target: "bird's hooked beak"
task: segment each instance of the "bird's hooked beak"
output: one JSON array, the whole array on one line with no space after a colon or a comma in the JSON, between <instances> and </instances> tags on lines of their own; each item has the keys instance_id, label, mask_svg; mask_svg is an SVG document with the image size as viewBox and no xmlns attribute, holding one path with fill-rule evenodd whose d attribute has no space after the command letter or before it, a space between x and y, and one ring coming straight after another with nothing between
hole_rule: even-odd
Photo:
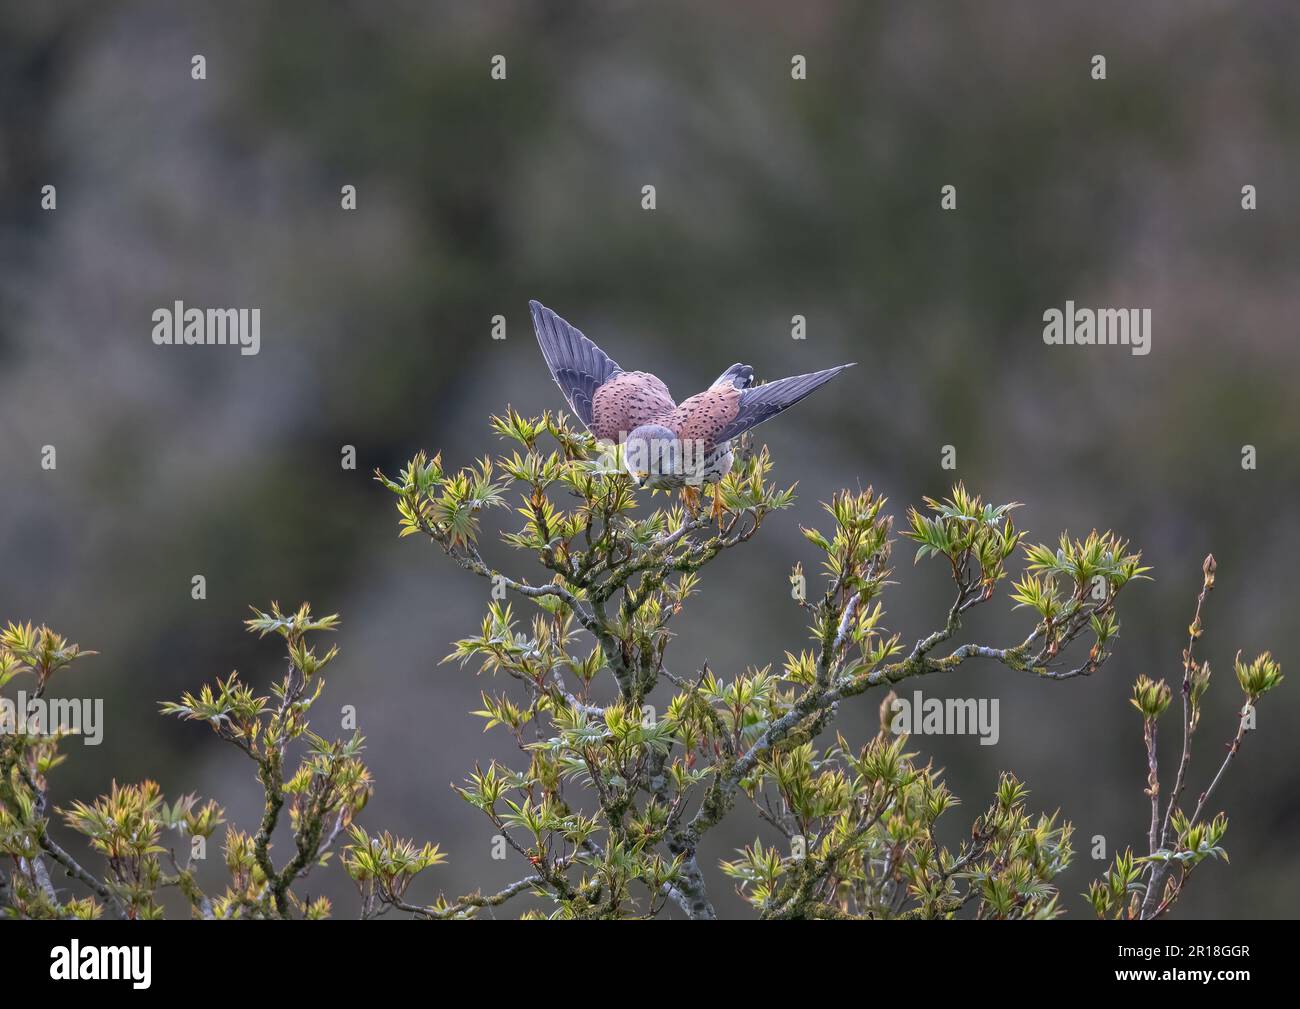
<instances>
[{"instance_id":1,"label":"bird's hooked beak","mask_svg":"<svg viewBox=\"0 0 1300 1009\"><path fill-rule=\"evenodd\" d=\"M638 489L643 489L646 485L649 475L647 472L641 471L636 471L633 475L635 481Z\"/></svg>"}]
</instances>

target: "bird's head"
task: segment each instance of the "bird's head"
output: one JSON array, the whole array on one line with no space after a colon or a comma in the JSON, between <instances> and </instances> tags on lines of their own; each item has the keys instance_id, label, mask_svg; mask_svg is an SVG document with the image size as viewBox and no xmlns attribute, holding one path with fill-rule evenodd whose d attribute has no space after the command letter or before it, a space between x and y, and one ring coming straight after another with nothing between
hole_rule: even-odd
<instances>
[{"instance_id":1,"label":"bird's head","mask_svg":"<svg viewBox=\"0 0 1300 1009\"><path fill-rule=\"evenodd\" d=\"M680 474L680 442L674 432L660 424L647 424L639 427L630 432L624 440L624 465L639 487L653 486Z\"/></svg>"}]
</instances>

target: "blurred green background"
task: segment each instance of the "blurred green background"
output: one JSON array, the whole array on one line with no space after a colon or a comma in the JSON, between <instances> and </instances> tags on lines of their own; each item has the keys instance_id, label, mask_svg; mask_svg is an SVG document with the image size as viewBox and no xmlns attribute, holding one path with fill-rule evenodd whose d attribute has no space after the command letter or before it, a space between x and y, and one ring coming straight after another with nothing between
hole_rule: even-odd
<instances>
[{"instance_id":1,"label":"blurred green background","mask_svg":"<svg viewBox=\"0 0 1300 1009\"><path fill-rule=\"evenodd\" d=\"M411 892L415 900L514 880L523 869L490 859L490 825L449 790L477 762L517 756L466 713L490 684L436 660L477 625L489 588L414 540L398 542L390 497L368 477L427 447L457 465L494 448L487 413L561 406L530 333L528 298L553 306L627 367L652 365L681 398L739 359L768 379L855 359L862 366L760 433L801 502L711 568L669 654L673 667L731 674L802 646L805 620L789 600L788 567L811 556L797 530L839 486L875 485L895 513L961 478L989 499L1027 501L1019 520L1037 540L1113 527L1143 549L1157 579L1130 590L1117 655L1095 678L1047 684L986 664L919 687L928 695L1000 698L1002 739L918 738L966 804L946 818L955 841L1009 768L1076 825L1077 863L1060 882L1071 914L1083 916L1095 834L1114 848L1142 844L1147 814L1140 721L1126 699L1139 672L1176 681L1204 554L1220 562L1201 651L1216 671L1188 792L1204 788L1236 723L1232 655L1272 648L1294 680L1298 363L1300 6L1288 1L845 3L104 3L0 3L0 618L45 621L100 654L55 682L57 694L106 698L104 745L72 748L52 787L56 805L144 776L220 799L237 825L255 827L260 794L249 761L199 726L161 719L156 703L234 669L264 688L281 669L276 649L239 631L249 603L300 602L344 616L324 710L356 704L378 786L362 822L442 844L450 859ZM1203 870L1179 906L1179 916L1293 917L1300 884L1296 682L1270 696L1215 802L1228 812L1230 864ZM153 346L150 313L174 302L262 308L262 353ZM1065 303L1153 309L1153 350L1044 346L1041 313ZM898 548L886 623L910 642L936 625L949 600L943 570ZM968 619L962 638L1005 645L1029 626L1003 596ZM742 813L709 836L706 867L765 830ZM308 889L334 896L339 917L355 913L349 881L339 869L314 874ZM871 730L878 698L870 695L838 720L854 739ZM724 878L713 874L720 910L744 913ZM1172 770L1179 738L1171 715L1162 758ZM357 186L358 210L340 210L340 186ZM807 316L808 340L790 340L792 315ZM957 211L938 209L945 184L958 187ZM1258 447L1258 470L1240 468L1242 445ZM45 184L57 185L58 211L39 208ZM358 469L339 468L342 445L357 446ZM808 58L807 81L790 79L792 55ZM493 55L507 57L508 80L489 79ZM207 576L207 600L190 599L192 575ZM207 80L190 79L193 54L207 57ZM1245 184L1257 186L1259 210L1240 208ZM57 446L57 471L39 468L45 444ZM958 450L956 474L939 468L946 444ZM1096 53L1108 58L1108 80L1089 77ZM640 209L645 184L657 186L658 210ZM507 340L490 339L496 314L508 319Z\"/></svg>"}]
</instances>

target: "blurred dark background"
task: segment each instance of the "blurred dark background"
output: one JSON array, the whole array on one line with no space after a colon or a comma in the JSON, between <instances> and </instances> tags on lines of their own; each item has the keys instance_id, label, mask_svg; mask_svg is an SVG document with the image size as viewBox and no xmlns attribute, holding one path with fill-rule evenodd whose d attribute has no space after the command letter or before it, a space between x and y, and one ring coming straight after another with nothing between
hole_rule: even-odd
<instances>
[{"instance_id":1,"label":"blurred dark background","mask_svg":"<svg viewBox=\"0 0 1300 1009\"><path fill-rule=\"evenodd\" d=\"M714 563L669 655L675 668L732 674L802 646L806 621L789 600L788 567L811 556L797 529L837 487L874 484L895 514L960 478L990 499L1027 501L1019 520L1037 540L1113 527L1142 548L1156 579L1130 589L1116 658L1096 677L1054 685L974 662L949 679L915 683L929 695L1000 698L1002 741L919 738L965 803L945 821L956 841L1007 768L1076 825L1077 863L1061 881L1065 906L1083 916L1094 834L1115 848L1143 843L1147 813L1140 721L1126 699L1139 672L1176 681L1205 553L1220 563L1201 648L1215 672L1188 793L1204 789L1236 724L1232 655L1272 648L1292 677L1297 426L1300 8L1291 1L1041 2L543 3L88 3L0 3L0 619L43 620L100 654L56 681L56 694L105 697L108 725L102 747L71 746L52 788L57 805L143 776L219 798L240 827L255 829L260 794L249 761L199 726L160 718L156 703L234 669L264 688L282 671L276 646L240 632L249 604L310 602L344 618L322 713L356 704L378 788L362 822L442 844L451 859L411 892L416 900L511 881L523 867L490 860L490 825L449 790L477 762L518 756L467 714L489 683L437 660L477 626L489 588L415 540L398 541L390 497L369 478L427 447L458 465L496 447L485 418L508 403L528 412L561 405L531 335L526 300L536 296L585 330L626 367L653 365L681 398L739 359L769 378L855 359L862 366L761 433L801 500L751 544ZM1270 696L1214 804L1228 811L1230 864L1204 869L1179 906L1180 916L1292 917L1299 886L1295 681ZM262 352L153 346L151 312L180 298L192 306L262 308ZM1042 312L1065 303L1153 309L1153 352L1043 345ZM940 620L948 596L943 570L900 546L886 622L910 643ZM969 619L961 638L1004 645L1029 626L1002 596ZM706 867L765 830L742 813L711 835ZM334 867L309 884L354 914L350 882ZM856 739L871 730L879 697L869 695L838 723ZM716 872L712 887L728 914L744 910ZM1162 759L1171 771L1180 735L1170 714ZM357 186L358 210L340 210L340 186ZM958 187L957 211L938 208L945 184ZM1107 81L1090 79L1092 55L1107 56ZM807 316L807 341L790 339L792 315ZM1258 470L1242 471L1242 445L1257 446ZM39 209L45 184L57 185L57 211ZM807 81L791 80L792 55L808 58ZM342 445L356 445L358 469L340 469ZM208 599L191 600L192 575L207 576ZM507 57L508 80L489 78L493 55ZM1257 186L1259 210L1240 208L1245 184ZM57 446L57 471L39 468L45 444ZM939 468L946 444L958 450L956 474ZM190 79L192 55L206 56L207 80ZM640 209L645 184L657 186L658 210ZM224 872L214 851L205 877L216 887ZM496 314L508 319L507 340L490 339Z\"/></svg>"}]
</instances>

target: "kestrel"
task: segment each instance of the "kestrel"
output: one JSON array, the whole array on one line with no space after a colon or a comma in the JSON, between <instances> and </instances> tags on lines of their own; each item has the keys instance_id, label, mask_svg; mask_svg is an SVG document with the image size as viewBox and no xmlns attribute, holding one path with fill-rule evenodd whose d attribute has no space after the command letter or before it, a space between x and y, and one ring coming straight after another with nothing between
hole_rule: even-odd
<instances>
[{"instance_id":1,"label":"kestrel","mask_svg":"<svg viewBox=\"0 0 1300 1009\"><path fill-rule=\"evenodd\" d=\"M752 366L736 363L725 370L708 389L676 404L662 380L647 371L626 371L572 325L537 301L529 302L539 345L552 375L571 408L598 440L620 443L624 449L624 465L640 487L667 489L718 481L730 471L733 461L732 441L746 431L788 409L852 365L848 364L754 386Z\"/></svg>"}]
</instances>

